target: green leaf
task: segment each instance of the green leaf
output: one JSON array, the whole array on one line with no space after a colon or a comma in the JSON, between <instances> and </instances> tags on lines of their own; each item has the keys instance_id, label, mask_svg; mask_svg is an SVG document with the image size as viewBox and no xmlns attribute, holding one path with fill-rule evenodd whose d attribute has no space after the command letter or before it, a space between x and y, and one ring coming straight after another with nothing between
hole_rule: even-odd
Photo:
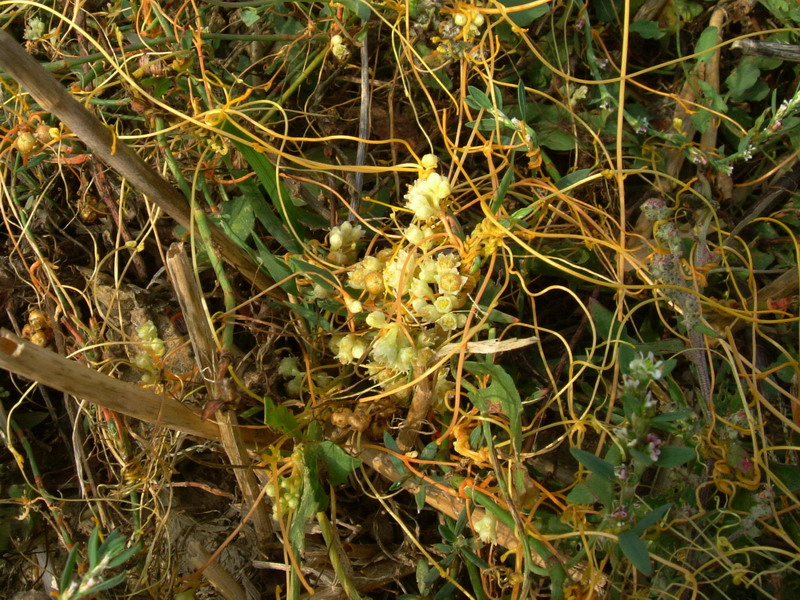
<instances>
[{"instance_id":1,"label":"green leaf","mask_svg":"<svg viewBox=\"0 0 800 600\"><path fill-rule=\"evenodd\" d=\"M367 21L369 18L371 13L369 5L362 0L340 0L340 2L344 7L363 21Z\"/></svg>"},{"instance_id":2,"label":"green leaf","mask_svg":"<svg viewBox=\"0 0 800 600\"><path fill-rule=\"evenodd\" d=\"M266 270L272 280L276 282L281 282L281 288L293 295L299 295L299 291L294 277L292 277L293 273L289 266L275 256L256 235L253 239L258 250L256 259Z\"/></svg>"},{"instance_id":3,"label":"green leaf","mask_svg":"<svg viewBox=\"0 0 800 600\"><path fill-rule=\"evenodd\" d=\"M645 533L647 529L655 525L669 510L673 506L670 502L651 511L637 522L637 524L629 530L637 535L641 535Z\"/></svg>"},{"instance_id":4,"label":"green leaf","mask_svg":"<svg viewBox=\"0 0 800 600\"><path fill-rule=\"evenodd\" d=\"M87 547L87 552L89 564L89 570L94 569L99 562L99 539L100 533L99 529L96 525L91 532ZM112 536L117 532L112 532ZM112 539L110 535L108 539Z\"/></svg>"},{"instance_id":5,"label":"green leaf","mask_svg":"<svg viewBox=\"0 0 800 600\"><path fill-rule=\"evenodd\" d=\"M473 86L468 86L468 91L469 93L465 99L465 102L472 108L477 110L484 109L494 114L494 106L491 100L485 92Z\"/></svg>"},{"instance_id":6,"label":"green leaf","mask_svg":"<svg viewBox=\"0 0 800 600\"><path fill-rule=\"evenodd\" d=\"M614 481L599 475L591 474L584 484L598 502L608 509L615 503L614 486Z\"/></svg>"},{"instance_id":7,"label":"green leaf","mask_svg":"<svg viewBox=\"0 0 800 600\"><path fill-rule=\"evenodd\" d=\"M420 453L419 458L422 460L433 460L439 448L437 442L434 441L427 444Z\"/></svg>"},{"instance_id":8,"label":"green leaf","mask_svg":"<svg viewBox=\"0 0 800 600\"><path fill-rule=\"evenodd\" d=\"M511 12L507 13L508 18L516 25L520 27L527 27L532 24L535 20L549 12L551 8L548 4L544 4L535 7L519 11ZM499 0L499 3L509 8L518 6L529 3L529 0Z\"/></svg>"},{"instance_id":9,"label":"green leaf","mask_svg":"<svg viewBox=\"0 0 800 600\"><path fill-rule=\"evenodd\" d=\"M747 59L751 57L745 57L740 62L726 79L725 82L729 90L732 97L737 100L749 100L747 93L750 89L759 79L761 71L752 60Z\"/></svg>"},{"instance_id":10,"label":"green leaf","mask_svg":"<svg viewBox=\"0 0 800 600\"><path fill-rule=\"evenodd\" d=\"M123 572L110 578L100 582L92 586L85 593L86 596L92 595L112 588L124 582L127 578L128 574Z\"/></svg>"},{"instance_id":11,"label":"green leaf","mask_svg":"<svg viewBox=\"0 0 800 600\"><path fill-rule=\"evenodd\" d=\"M281 303L286 306L299 315L308 323L310 331L316 331L321 330L330 332L332 328L330 323L327 319L323 318L313 304L298 304L285 301Z\"/></svg>"},{"instance_id":12,"label":"green leaf","mask_svg":"<svg viewBox=\"0 0 800 600\"><path fill-rule=\"evenodd\" d=\"M540 145L551 150L558 151L569 151L575 148L576 144L576 138L571 134L564 131L553 125L544 124L540 126L536 126L539 133L539 139ZM566 178L562 178L560 181Z\"/></svg>"},{"instance_id":13,"label":"green leaf","mask_svg":"<svg viewBox=\"0 0 800 600\"><path fill-rule=\"evenodd\" d=\"M264 411L264 423L274 429L286 434L296 436L299 431L299 426L293 413L287 408L280 404L276 405L268 396L263 397Z\"/></svg>"},{"instance_id":14,"label":"green leaf","mask_svg":"<svg viewBox=\"0 0 800 600\"><path fill-rule=\"evenodd\" d=\"M651 423L666 423L673 422L679 420L684 419L692 415L692 411L688 409L683 409L674 411L664 413L657 415L651 419Z\"/></svg>"},{"instance_id":15,"label":"green leaf","mask_svg":"<svg viewBox=\"0 0 800 600\"><path fill-rule=\"evenodd\" d=\"M426 498L427 494L427 488L425 485L421 485L418 492L414 494L415 499L415 503L417 508L418 513L421 512L425 505Z\"/></svg>"},{"instance_id":16,"label":"green leaf","mask_svg":"<svg viewBox=\"0 0 800 600\"><path fill-rule=\"evenodd\" d=\"M466 548L461 548L459 551L463 558L473 564L480 569L488 570L490 567L490 565L476 555L470 550Z\"/></svg>"},{"instance_id":17,"label":"green leaf","mask_svg":"<svg viewBox=\"0 0 800 600\"><path fill-rule=\"evenodd\" d=\"M695 53L704 53L697 57L698 62L706 62L712 58L713 54L709 49L715 46L719 43L719 32L717 27L713 26L708 26L701 34L695 47Z\"/></svg>"},{"instance_id":18,"label":"green leaf","mask_svg":"<svg viewBox=\"0 0 800 600\"><path fill-rule=\"evenodd\" d=\"M303 482L299 504L293 516L289 529L288 537L292 547L297 556L302 555L305 547L306 524L319 511L319 504L317 497L319 480L312 482L309 470L309 463L314 460L309 461L306 455L306 448L301 446L301 453L294 452L296 457L299 453L303 458L295 468L301 468Z\"/></svg>"},{"instance_id":19,"label":"green leaf","mask_svg":"<svg viewBox=\"0 0 800 600\"><path fill-rule=\"evenodd\" d=\"M467 512L465 507L460 513L454 527L454 531L456 535L461 535L468 521L468 517Z\"/></svg>"},{"instance_id":20,"label":"green leaf","mask_svg":"<svg viewBox=\"0 0 800 600\"><path fill-rule=\"evenodd\" d=\"M30 411L32 412L21 414L14 414L14 421L21 429L28 430L43 422L49 418L49 413L44 411Z\"/></svg>"},{"instance_id":21,"label":"green leaf","mask_svg":"<svg viewBox=\"0 0 800 600\"><path fill-rule=\"evenodd\" d=\"M383 441L386 448L397 454L402 454L397 443L388 431L383 431ZM393 454L389 454L390 461L398 472L405 473L408 471L403 462Z\"/></svg>"},{"instance_id":22,"label":"green leaf","mask_svg":"<svg viewBox=\"0 0 800 600\"><path fill-rule=\"evenodd\" d=\"M584 505L593 505L598 499L588 487L585 483L578 483L570 492L566 497L567 501L573 504Z\"/></svg>"},{"instance_id":23,"label":"green leaf","mask_svg":"<svg viewBox=\"0 0 800 600\"><path fill-rule=\"evenodd\" d=\"M235 241L244 246L248 238L253 232L255 220L254 208L251 202L245 196L241 196L222 203L222 216L221 223L226 233Z\"/></svg>"},{"instance_id":24,"label":"green leaf","mask_svg":"<svg viewBox=\"0 0 800 600\"><path fill-rule=\"evenodd\" d=\"M589 452L576 448L571 448L570 452L574 458L591 472L607 480L613 480L614 476L614 466L607 461Z\"/></svg>"},{"instance_id":25,"label":"green leaf","mask_svg":"<svg viewBox=\"0 0 800 600\"><path fill-rule=\"evenodd\" d=\"M300 259L294 256L289 258L289 265L292 271L296 273L300 273L308 277L313 280L315 284L319 285L329 291L333 290L337 284L336 278L328 270Z\"/></svg>"},{"instance_id":26,"label":"green leaf","mask_svg":"<svg viewBox=\"0 0 800 600\"><path fill-rule=\"evenodd\" d=\"M72 578L78 557L78 545L74 544L68 556L62 572L62 575L60 579L60 592L63 594L68 588Z\"/></svg>"},{"instance_id":27,"label":"green leaf","mask_svg":"<svg viewBox=\"0 0 800 600\"><path fill-rule=\"evenodd\" d=\"M428 576L431 569L427 561L425 560L419 560L417 564L416 573L416 579L418 587L418 591L423 595L427 595L427 590L430 584L428 582ZM434 572L438 573L434 568Z\"/></svg>"},{"instance_id":28,"label":"green leaf","mask_svg":"<svg viewBox=\"0 0 800 600\"><path fill-rule=\"evenodd\" d=\"M509 167L501 180L498 186L495 197L492 201L490 209L493 213L497 213L504 200L510 186L514 182L515 178L513 167L509 165Z\"/></svg>"},{"instance_id":29,"label":"green leaf","mask_svg":"<svg viewBox=\"0 0 800 600\"><path fill-rule=\"evenodd\" d=\"M615 318L614 314L598 302L592 302L589 307L592 320L595 324L598 333L603 339L619 343L619 362L623 374L628 374L630 362L635 358L636 354L634 347L636 345L635 341Z\"/></svg>"},{"instance_id":30,"label":"green leaf","mask_svg":"<svg viewBox=\"0 0 800 600\"><path fill-rule=\"evenodd\" d=\"M770 470L783 484L789 490L793 492L800 490L800 467L794 465L790 465L773 462L769 463Z\"/></svg>"},{"instance_id":31,"label":"green leaf","mask_svg":"<svg viewBox=\"0 0 800 600\"><path fill-rule=\"evenodd\" d=\"M659 27L657 22L649 20L641 20L631 23L629 29L630 31L637 34L644 39L660 39L666 36L668 33Z\"/></svg>"},{"instance_id":32,"label":"green leaf","mask_svg":"<svg viewBox=\"0 0 800 600\"><path fill-rule=\"evenodd\" d=\"M255 216L273 238L287 251L296 253L301 251L301 247L291 235L282 220L269 205L265 200L259 186L253 182L248 180L239 184L245 197L249 200L253 209Z\"/></svg>"},{"instance_id":33,"label":"green leaf","mask_svg":"<svg viewBox=\"0 0 800 600\"><path fill-rule=\"evenodd\" d=\"M478 121L471 121L466 124L467 127L473 128L477 128L482 131L492 131L496 129L497 125L496 119L492 118L482 119Z\"/></svg>"},{"instance_id":34,"label":"green leaf","mask_svg":"<svg viewBox=\"0 0 800 600\"><path fill-rule=\"evenodd\" d=\"M523 122L527 122L527 109L526 94L525 87L521 78L518 82L517 91L517 96L518 106L520 113L520 118Z\"/></svg>"},{"instance_id":35,"label":"green leaf","mask_svg":"<svg viewBox=\"0 0 800 600\"><path fill-rule=\"evenodd\" d=\"M115 568L122 565L126 562L141 550L141 544L135 544L122 552L117 556L108 562L108 568Z\"/></svg>"},{"instance_id":36,"label":"green leaf","mask_svg":"<svg viewBox=\"0 0 800 600\"><path fill-rule=\"evenodd\" d=\"M696 458L695 450L691 448L678 446L664 446L660 448L660 454L656 464L661 467L676 467L691 461Z\"/></svg>"},{"instance_id":37,"label":"green leaf","mask_svg":"<svg viewBox=\"0 0 800 600\"><path fill-rule=\"evenodd\" d=\"M648 453L646 453L636 448L630 448L629 452L634 459L642 463L647 466L653 465L655 463Z\"/></svg>"},{"instance_id":38,"label":"green leaf","mask_svg":"<svg viewBox=\"0 0 800 600\"><path fill-rule=\"evenodd\" d=\"M636 534L631 529L620 533L618 540L619 546L625 556L644 574L648 576L652 574L652 568L647 547L644 541Z\"/></svg>"},{"instance_id":39,"label":"green leaf","mask_svg":"<svg viewBox=\"0 0 800 600\"><path fill-rule=\"evenodd\" d=\"M289 226L293 238L306 239L310 236L305 227L299 222L298 209L291 201L289 192L279 180L277 170L264 153L242 141L231 139L232 143L255 172L257 177L284 223ZM251 141L258 145L258 141L232 121L228 120L221 125L222 130L242 140Z\"/></svg>"},{"instance_id":40,"label":"green leaf","mask_svg":"<svg viewBox=\"0 0 800 600\"><path fill-rule=\"evenodd\" d=\"M351 456L335 443L328 441L324 441L319 444L320 449L319 456L325 464L328 472L328 479L334 485L338 485L346 482L351 472L363 462L359 459Z\"/></svg>"},{"instance_id":41,"label":"green leaf","mask_svg":"<svg viewBox=\"0 0 800 600\"><path fill-rule=\"evenodd\" d=\"M499 365L471 361L467 361L464 366L466 370L474 375L489 375L491 379L488 388L474 390L474 394L479 395L485 407L487 402L497 402L509 421L512 442L517 452L521 451L522 434L521 425L522 401L514 381L508 373ZM473 398L473 392L468 397Z\"/></svg>"},{"instance_id":42,"label":"green leaf","mask_svg":"<svg viewBox=\"0 0 800 600\"><path fill-rule=\"evenodd\" d=\"M593 169L587 168L583 169L579 169L568 174L554 183L558 190L563 190L586 179L591 173Z\"/></svg>"},{"instance_id":43,"label":"green leaf","mask_svg":"<svg viewBox=\"0 0 800 600\"><path fill-rule=\"evenodd\" d=\"M239 14L244 24L248 27L252 27L256 23L262 18L258 11L251 7L247 7L240 10Z\"/></svg>"},{"instance_id":44,"label":"green leaf","mask_svg":"<svg viewBox=\"0 0 800 600\"><path fill-rule=\"evenodd\" d=\"M697 332L710 337L717 339L721 337L715 330L701 322L698 322L693 325L692 329Z\"/></svg>"}]
</instances>

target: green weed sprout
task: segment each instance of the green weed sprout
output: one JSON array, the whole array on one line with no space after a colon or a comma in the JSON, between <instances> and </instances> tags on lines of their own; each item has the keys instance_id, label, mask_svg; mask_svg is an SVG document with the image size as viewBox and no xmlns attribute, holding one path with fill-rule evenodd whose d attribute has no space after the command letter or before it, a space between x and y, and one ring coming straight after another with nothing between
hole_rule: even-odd
<instances>
[{"instance_id":1,"label":"green weed sprout","mask_svg":"<svg viewBox=\"0 0 800 600\"><path fill-rule=\"evenodd\" d=\"M92 532L87 547L88 568L78 581L73 581L73 576L78 559L79 545L75 544L68 556L60 582L60 600L75 600L92 596L98 593L112 588L124 582L129 574L123 572L108 578L104 578L104 573L122 565L139 552L142 547L139 543L127 548L127 542L117 530L113 531L100 545L100 531L96 526Z\"/></svg>"}]
</instances>

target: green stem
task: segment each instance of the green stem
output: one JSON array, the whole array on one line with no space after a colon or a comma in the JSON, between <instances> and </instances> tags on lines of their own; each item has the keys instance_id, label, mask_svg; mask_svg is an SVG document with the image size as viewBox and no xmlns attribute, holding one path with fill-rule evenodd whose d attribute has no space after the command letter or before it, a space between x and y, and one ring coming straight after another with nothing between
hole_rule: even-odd
<instances>
[{"instance_id":1,"label":"green stem","mask_svg":"<svg viewBox=\"0 0 800 600\"><path fill-rule=\"evenodd\" d=\"M224 321L223 342L223 347L228 350L233 349L234 345L233 339L234 327L234 321L231 317L235 312L237 303L235 297L233 288L225 272L223 264L211 241L211 236L205 212L195 208L194 212L198 230L203 241L213 269L223 292L223 297L226 314ZM210 193L205 180L200 179L198 183L209 206L213 205Z\"/></svg>"},{"instance_id":2,"label":"green stem","mask_svg":"<svg viewBox=\"0 0 800 600\"><path fill-rule=\"evenodd\" d=\"M59 530L62 539L67 548L71 548L73 542L69 532L63 524L63 514L59 508L52 503L53 498L43 486L42 481L41 473L38 467L33 450L23 430L11 419L11 428L24 450L34 479L34 483L36 491L42 498L52 515Z\"/></svg>"},{"instance_id":3,"label":"green stem","mask_svg":"<svg viewBox=\"0 0 800 600\"><path fill-rule=\"evenodd\" d=\"M336 576L339 581L346 596L351 600L361 600L361 597L352 579L347 558L344 552L327 516L324 512L317 512L317 519L322 534L329 552L329 557Z\"/></svg>"},{"instance_id":4,"label":"green stem","mask_svg":"<svg viewBox=\"0 0 800 600\"><path fill-rule=\"evenodd\" d=\"M186 197L191 200L192 217L194 220L204 248L208 256L209 261L223 291L225 308L228 313L234 313L236 303L232 286L226 274L222 263L212 243L211 234L206 214L197 207L192 189L182 173L178 164L168 146L164 134L158 134L158 138L164 151L164 155L168 166L178 185ZM223 348L228 349L233 349L233 320L226 317L223 338ZM205 182L201 182L200 186L203 191L207 202L211 205L210 196ZM156 126L158 130L164 130L164 123L162 119L156 118Z\"/></svg>"}]
</instances>

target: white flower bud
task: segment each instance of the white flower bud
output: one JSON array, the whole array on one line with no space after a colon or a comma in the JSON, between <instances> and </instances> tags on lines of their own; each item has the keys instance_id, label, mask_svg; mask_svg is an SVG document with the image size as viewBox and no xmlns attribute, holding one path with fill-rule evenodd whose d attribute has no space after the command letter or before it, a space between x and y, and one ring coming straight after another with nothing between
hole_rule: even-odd
<instances>
[{"instance_id":1,"label":"white flower bud","mask_svg":"<svg viewBox=\"0 0 800 600\"><path fill-rule=\"evenodd\" d=\"M438 165L439 160L438 157L432 154L425 154L421 159L421 166L426 170L431 170L435 169Z\"/></svg>"},{"instance_id":2,"label":"white flower bud","mask_svg":"<svg viewBox=\"0 0 800 600\"><path fill-rule=\"evenodd\" d=\"M344 241L344 236L338 231L333 230L330 234L329 240L330 248L335 251L341 249L343 245Z\"/></svg>"},{"instance_id":3,"label":"white flower bud","mask_svg":"<svg viewBox=\"0 0 800 600\"><path fill-rule=\"evenodd\" d=\"M315 284L312 291L312 295L317 299L324 299L328 298L330 294L329 290L318 284Z\"/></svg>"},{"instance_id":4,"label":"white flower bud","mask_svg":"<svg viewBox=\"0 0 800 600\"><path fill-rule=\"evenodd\" d=\"M288 378L297 376L301 374L299 367L298 359L295 357L285 357L279 362L278 371L279 375Z\"/></svg>"},{"instance_id":5,"label":"white flower bud","mask_svg":"<svg viewBox=\"0 0 800 600\"><path fill-rule=\"evenodd\" d=\"M376 329L380 329L386 325L386 316L383 312L377 311L372 311L366 318L366 323L371 327Z\"/></svg>"},{"instance_id":6,"label":"white flower bud","mask_svg":"<svg viewBox=\"0 0 800 600\"><path fill-rule=\"evenodd\" d=\"M419 226L412 224L405 231L405 236L407 240L411 243L415 245L420 245L425 237L423 231Z\"/></svg>"},{"instance_id":7,"label":"white flower bud","mask_svg":"<svg viewBox=\"0 0 800 600\"><path fill-rule=\"evenodd\" d=\"M448 313L441 316L436 322L444 331L452 331L456 329L458 325L458 321L457 316L452 313Z\"/></svg>"},{"instance_id":8,"label":"white flower bud","mask_svg":"<svg viewBox=\"0 0 800 600\"><path fill-rule=\"evenodd\" d=\"M358 338L354 340L353 345L351 350L351 354L354 360L358 360L362 358L366 352L368 347L368 343L362 338Z\"/></svg>"}]
</instances>

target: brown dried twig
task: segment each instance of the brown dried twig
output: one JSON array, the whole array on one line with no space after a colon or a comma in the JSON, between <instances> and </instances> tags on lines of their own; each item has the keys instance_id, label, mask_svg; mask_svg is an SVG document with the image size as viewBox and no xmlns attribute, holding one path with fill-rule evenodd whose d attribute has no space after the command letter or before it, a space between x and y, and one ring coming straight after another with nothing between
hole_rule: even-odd
<instances>
[{"instance_id":1,"label":"brown dried twig","mask_svg":"<svg viewBox=\"0 0 800 600\"><path fill-rule=\"evenodd\" d=\"M181 193L152 168L130 147L116 138L115 134L95 116L74 99L61 84L20 46L7 32L0 30L0 67L30 93L43 109L53 114L87 146L95 155L112 168L178 223L191 229L191 214L186 200ZM212 239L219 248L222 257L262 290L270 287L272 282L253 260L225 234L213 224L209 223Z\"/></svg>"}]
</instances>

